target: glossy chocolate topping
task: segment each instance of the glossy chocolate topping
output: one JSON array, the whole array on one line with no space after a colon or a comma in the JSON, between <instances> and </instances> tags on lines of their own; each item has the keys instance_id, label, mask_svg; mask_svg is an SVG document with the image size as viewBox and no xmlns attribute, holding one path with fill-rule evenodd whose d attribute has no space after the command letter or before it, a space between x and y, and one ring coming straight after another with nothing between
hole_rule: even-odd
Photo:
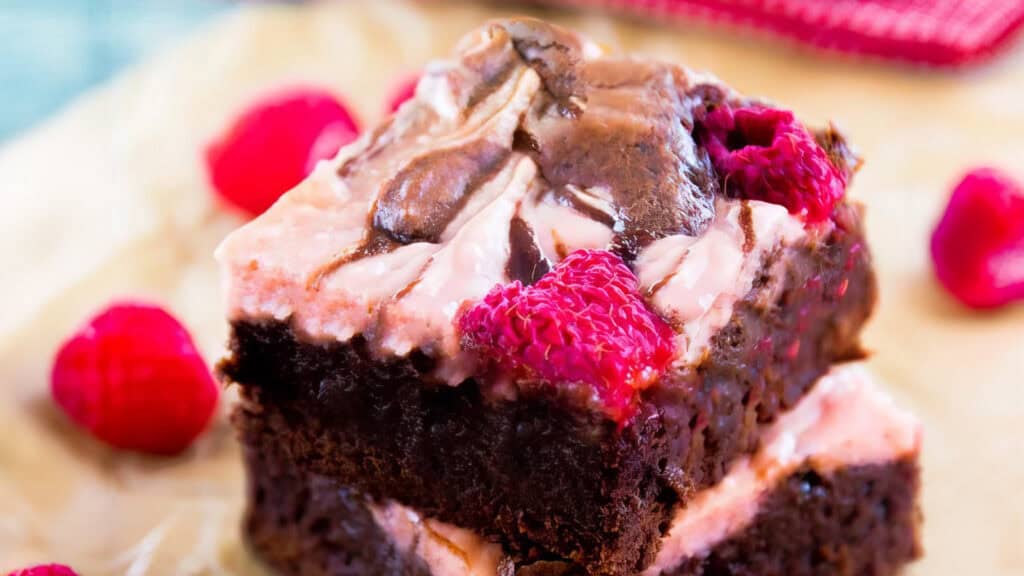
<instances>
[{"instance_id":1,"label":"glossy chocolate topping","mask_svg":"<svg viewBox=\"0 0 1024 576\"><path fill-rule=\"evenodd\" d=\"M717 180L705 153L697 148L690 132L693 125L692 105L699 105L703 99L688 97L689 79L681 68L666 63L594 56L592 47L570 32L536 20L519 19L489 25L477 43L469 43L460 54L463 66L457 80L465 83L463 115L473 116L474 106L493 94L509 78L528 69L536 73L542 84L519 119L510 148L483 138L414 158L384 186L373 213L373 228L404 244L418 241L437 242L469 197L497 170L513 150L527 155L538 165L540 178L575 205L578 191L589 190L608 205L605 211L587 209L584 213L610 225L616 235L612 247L630 261L648 243L673 234L700 235L713 216ZM512 253L510 265L530 256ZM528 250L530 243L516 243Z\"/></svg>"},{"instance_id":2,"label":"glossy chocolate topping","mask_svg":"<svg viewBox=\"0 0 1024 576\"><path fill-rule=\"evenodd\" d=\"M468 142L456 148L440 150L417 157L407 165L386 185L376 203L374 211L373 229L385 233L398 243L407 244L419 241L437 243L445 229L462 208L468 197L493 175L509 157L509 150L486 140Z\"/></svg>"},{"instance_id":3,"label":"glossy chocolate topping","mask_svg":"<svg viewBox=\"0 0 1024 576\"><path fill-rule=\"evenodd\" d=\"M509 236L510 255L506 271L509 280L517 280L526 285L532 285L551 269L551 264L541 251L534 230L517 214L510 223Z\"/></svg>"}]
</instances>

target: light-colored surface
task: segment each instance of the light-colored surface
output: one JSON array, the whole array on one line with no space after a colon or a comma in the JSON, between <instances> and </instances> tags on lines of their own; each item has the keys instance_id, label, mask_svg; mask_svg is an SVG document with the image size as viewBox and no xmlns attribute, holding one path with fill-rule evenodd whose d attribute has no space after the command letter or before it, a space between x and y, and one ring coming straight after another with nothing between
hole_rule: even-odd
<instances>
[{"instance_id":1,"label":"light-colored surface","mask_svg":"<svg viewBox=\"0 0 1024 576\"><path fill-rule=\"evenodd\" d=\"M0 190L7 208L0 213L3 312L0 316L0 499L0 569L39 560L73 561L86 576L132 575L254 574L236 532L243 487L237 453L223 418L193 452L177 460L153 460L111 453L71 430L49 404L46 391L50 358L61 336L103 301L120 294L150 294L165 301L192 327L211 359L219 355L224 333L212 248L239 221L212 205L199 167L198 145L252 94L285 81L316 80L345 93L367 123L378 115L389 83L431 57L446 54L455 40L490 14L482 8L359 2L305 6L250 6L96 93L0 152ZM981 162L1002 165L1024 179L1024 46L992 67L965 75L927 74L813 59L779 47L690 30L670 32L639 25L614 25L597 16L566 20L605 43L674 59L698 69L710 69L740 90L784 101L811 122L838 119L869 160L852 192L869 205L869 229L882 281L882 304L868 334L874 368L925 421L925 557L913 574L1019 576L1024 575L1024 434L1024 306L984 316L963 312L936 289L929 274L925 241L950 184L964 168Z\"/></svg>"},{"instance_id":2,"label":"light-colored surface","mask_svg":"<svg viewBox=\"0 0 1024 576\"><path fill-rule=\"evenodd\" d=\"M747 527L756 516L763 497L801 466L808 465L824 475L845 467L889 462L918 454L922 440L920 423L909 412L897 407L862 366L846 365L837 368L817 382L813 389L766 431L763 445L755 455L736 462L726 476L715 486L698 494L686 508L678 511L665 537L655 562L644 572L644 576L655 576L678 567L686 559L698 556ZM382 505L368 503L377 524L399 549L417 555L425 561L434 576L498 576L502 547L470 531L420 516L416 511L392 502Z\"/></svg>"}]
</instances>

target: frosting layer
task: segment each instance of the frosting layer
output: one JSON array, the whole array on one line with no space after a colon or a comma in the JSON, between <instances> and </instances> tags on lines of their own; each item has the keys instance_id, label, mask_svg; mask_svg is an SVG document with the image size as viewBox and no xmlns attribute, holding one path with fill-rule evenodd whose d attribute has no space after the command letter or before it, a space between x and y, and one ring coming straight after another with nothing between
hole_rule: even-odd
<instances>
[{"instance_id":1,"label":"frosting layer","mask_svg":"<svg viewBox=\"0 0 1024 576\"><path fill-rule=\"evenodd\" d=\"M455 323L457 315L501 282L532 282L573 250L609 248L631 262L654 307L678 327L681 362L694 361L715 331L727 322L734 302L747 293L766 253L815 234L779 205L718 198L716 177L691 135L695 111L707 101L727 98L731 93L721 85L668 64L603 55L593 44L558 28L526 19L491 24L462 41L455 60L431 65L417 88L417 95L394 116L318 169L262 216L228 237L218 250L231 319L287 319L308 339L346 341L359 334L382 356L405 356L417 348L439 360L439 377L455 384L474 372L474 359L461 350Z\"/></svg>"},{"instance_id":2,"label":"frosting layer","mask_svg":"<svg viewBox=\"0 0 1024 576\"><path fill-rule=\"evenodd\" d=\"M762 446L754 456L738 461L721 482L697 495L685 508L678 510L655 561L645 572L645 576L654 576L677 566L685 559L700 555L745 527L756 517L762 497L787 476L806 464L825 475L843 467L887 462L919 453L923 431L914 416L898 407L872 380L869 374L860 366L839 366L819 380L811 391L791 410L780 417L762 436Z\"/></svg>"},{"instance_id":3,"label":"frosting layer","mask_svg":"<svg viewBox=\"0 0 1024 576\"><path fill-rule=\"evenodd\" d=\"M430 65L412 98L392 118L317 168L309 178L258 219L231 235L219 249L231 319L288 319L308 338L345 341L360 333L380 354L403 356L417 348L440 359L445 379L455 382L472 372L472 359L462 356L454 325L455 316L497 284L518 280L529 284L572 251L590 248L611 249L638 266L641 279L663 313L681 325L681 343L689 350L728 315L729 303L741 295L764 250L801 235L801 225L778 206L717 199L718 181L706 155L693 139L694 115L701 107L733 97L728 88L667 63L604 55L595 45L568 31L533 20L510 20L485 26L460 42L455 60ZM722 257L722 266L709 271L709 261Z\"/></svg>"},{"instance_id":4,"label":"frosting layer","mask_svg":"<svg viewBox=\"0 0 1024 576\"><path fill-rule=\"evenodd\" d=\"M687 559L699 556L743 529L756 518L761 501L779 482L807 464L824 475L846 467L882 463L916 455L920 450L922 433L920 425L913 416L897 407L861 366L839 366L817 382L812 390L791 410L778 419L766 432L758 453L737 462L721 482L697 495L687 507L679 510L663 540L656 561L642 574L652 576L675 568ZM413 510L392 502L385 504L368 504L378 524L400 549L420 556L436 576L498 576L503 554L500 546L464 529L423 517Z\"/></svg>"}]
</instances>

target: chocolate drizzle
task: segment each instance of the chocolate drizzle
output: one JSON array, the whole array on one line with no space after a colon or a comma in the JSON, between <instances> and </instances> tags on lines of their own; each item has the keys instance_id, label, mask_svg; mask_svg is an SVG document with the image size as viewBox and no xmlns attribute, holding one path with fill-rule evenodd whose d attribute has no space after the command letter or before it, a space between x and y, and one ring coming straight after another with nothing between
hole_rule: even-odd
<instances>
[{"instance_id":1,"label":"chocolate drizzle","mask_svg":"<svg viewBox=\"0 0 1024 576\"><path fill-rule=\"evenodd\" d=\"M579 37L566 30L532 19L514 19L505 23L501 28L509 34L513 46L524 62L537 72L547 93L551 96L561 116L572 119L577 118L583 111L582 103L586 100L586 87L578 75L581 67L583 48Z\"/></svg>"},{"instance_id":2,"label":"chocolate drizzle","mask_svg":"<svg viewBox=\"0 0 1024 576\"><path fill-rule=\"evenodd\" d=\"M471 110L498 90L516 71L518 62L514 54L512 47L506 36L492 33L490 42L484 49L478 50L464 57L463 63L468 71L472 72L474 77L471 81L472 87L468 93L465 103L465 109Z\"/></svg>"},{"instance_id":3,"label":"chocolate drizzle","mask_svg":"<svg viewBox=\"0 0 1024 576\"><path fill-rule=\"evenodd\" d=\"M550 263L542 253L538 245L535 234L531 227L517 214L511 221L509 231L509 259L505 270L509 280L517 280L527 286L533 284L551 269Z\"/></svg>"},{"instance_id":4,"label":"chocolate drizzle","mask_svg":"<svg viewBox=\"0 0 1024 576\"><path fill-rule=\"evenodd\" d=\"M645 295L648 299L652 298L662 289L676 277L683 263L689 254L689 248L680 255L669 273L664 276L659 280L648 288ZM674 326L678 332L678 327Z\"/></svg>"},{"instance_id":5,"label":"chocolate drizzle","mask_svg":"<svg viewBox=\"0 0 1024 576\"><path fill-rule=\"evenodd\" d=\"M473 195L510 161L527 155L538 167L537 185L583 216L609 227L614 232L611 248L630 262L651 242L674 234L701 235L713 217L718 180L705 151L693 139L694 116L724 97L726 92L712 84L692 85L685 71L671 64L595 55L596 50L574 33L536 20L515 19L492 24L462 44L458 64L434 72L436 85L445 87L459 112L457 118L432 107L429 102L419 102L374 131L362 151L339 168L343 179L386 179L374 198L363 243L321 268L316 281L346 263L415 242L440 243L445 232ZM510 224L508 277L530 284L551 267L528 224L517 216ZM395 171L395 155L381 151L415 141L422 143L432 139L463 142L414 155ZM516 118L505 107L506 86L529 86L540 79L536 92L516 91ZM561 242L555 228L555 258L562 258L575 247Z\"/></svg>"},{"instance_id":6,"label":"chocolate drizzle","mask_svg":"<svg viewBox=\"0 0 1024 576\"><path fill-rule=\"evenodd\" d=\"M685 104L686 77L680 68L663 63L607 58L585 60L579 39L560 29L531 20L515 20L504 25L523 61L537 72L555 106L535 105L524 121L520 141L532 144L524 148L552 187L604 188L610 191L615 209L615 239L612 248L629 261L648 243L673 234L700 235L713 217L717 180L705 152L698 150L690 133L694 118Z\"/></svg>"},{"instance_id":7,"label":"chocolate drizzle","mask_svg":"<svg viewBox=\"0 0 1024 576\"><path fill-rule=\"evenodd\" d=\"M437 243L445 229L459 212L470 195L496 173L508 159L510 150L486 140L478 140L450 149L440 149L413 159L386 185L377 200L373 214L373 229L388 236L395 241L404 244L423 241Z\"/></svg>"},{"instance_id":8,"label":"chocolate drizzle","mask_svg":"<svg viewBox=\"0 0 1024 576\"><path fill-rule=\"evenodd\" d=\"M744 234L744 241L742 247L743 253L750 253L756 245L756 236L753 225L753 217L751 208L748 200L742 200L741 203L738 221Z\"/></svg>"},{"instance_id":9,"label":"chocolate drizzle","mask_svg":"<svg viewBox=\"0 0 1024 576\"><path fill-rule=\"evenodd\" d=\"M617 223L617 214L605 211L582 199L581 191L574 187L564 187L555 191L556 197L559 203L569 207L590 219L614 229Z\"/></svg>"},{"instance_id":10,"label":"chocolate drizzle","mask_svg":"<svg viewBox=\"0 0 1024 576\"><path fill-rule=\"evenodd\" d=\"M556 230L552 230L552 237L556 254L559 260L565 259L570 253L570 249L560 237Z\"/></svg>"},{"instance_id":11,"label":"chocolate drizzle","mask_svg":"<svg viewBox=\"0 0 1024 576\"><path fill-rule=\"evenodd\" d=\"M372 160L379 155L390 140L391 132L393 125L393 118L389 118L375 128L371 133L365 148L358 154L349 158L338 168L337 173L340 178L344 179L349 177L362 165Z\"/></svg>"},{"instance_id":12,"label":"chocolate drizzle","mask_svg":"<svg viewBox=\"0 0 1024 576\"><path fill-rule=\"evenodd\" d=\"M322 281L339 268L350 262L390 252L398 248L402 244L371 228L361 243L353 249L335 256L321 266L312 274L307 282L307 288L318 289Z\"/></svg>"}]
</instances>

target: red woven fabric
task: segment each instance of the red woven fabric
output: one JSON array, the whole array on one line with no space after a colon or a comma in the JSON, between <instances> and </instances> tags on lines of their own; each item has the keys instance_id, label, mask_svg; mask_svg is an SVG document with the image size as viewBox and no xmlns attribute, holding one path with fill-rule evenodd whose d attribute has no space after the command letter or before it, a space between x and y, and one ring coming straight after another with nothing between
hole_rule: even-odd
<instances>
[{"instance_id":1,"label":"red woven fabric","mask_svg":"<svg viewBox=\"0 0 1024 576\"><path fill-rule=\"evenodd\" d=\"M549 4L575 5L581 7L603 7L651 17L668 17L756 28L821 49L940 66L958 66L983 60L1008 43L1024 23L1024 0L543 0Z\"/></svg>"}]
</instances>

